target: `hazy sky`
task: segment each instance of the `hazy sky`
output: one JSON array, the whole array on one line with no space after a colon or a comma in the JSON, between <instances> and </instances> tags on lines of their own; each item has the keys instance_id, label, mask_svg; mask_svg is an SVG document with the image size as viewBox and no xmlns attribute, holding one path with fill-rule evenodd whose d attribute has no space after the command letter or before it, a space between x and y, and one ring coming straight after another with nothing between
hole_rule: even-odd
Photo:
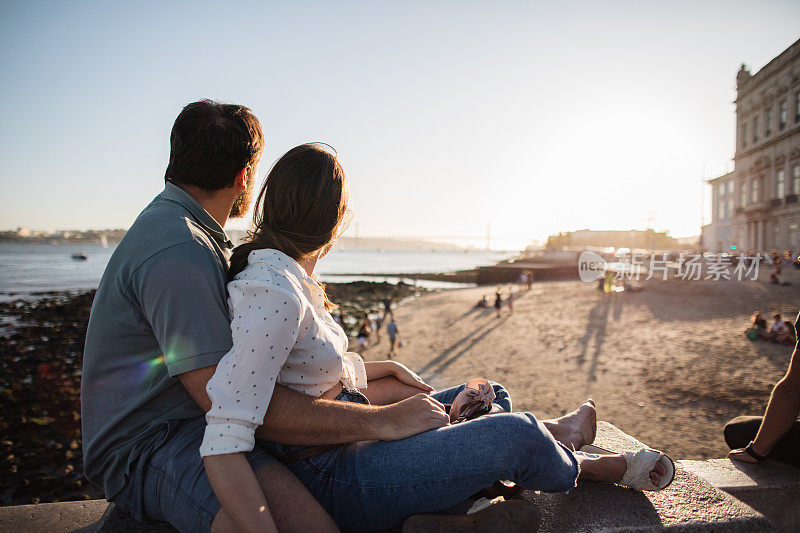
<instances>
[{"instance_id":1,"label":"hazy sky","mask_svg":"<svg viewBox=\"0 0 800 533\"><path fill-rule=\"evenodd\" d=\"M0 5L0 117L0 230L24 226L47 229L128 227L143 206L162 189L171 123L184 104L205 97L248 105L260 119L268 142L260 172L263 177L273 161L292 146L317 139L335 146L350 179L356 217L349 234L413 236L484 236L488 221L496 238L542 238L559 230L643 228L653 211L656 227L680 236L700 233L702 177L714 177L733 167L735 74L742 61L754 72L800 37L800 2L549 2L308 2L304 3L134 2L127 3L3 1Z\"/></svg>"}]
</instances>

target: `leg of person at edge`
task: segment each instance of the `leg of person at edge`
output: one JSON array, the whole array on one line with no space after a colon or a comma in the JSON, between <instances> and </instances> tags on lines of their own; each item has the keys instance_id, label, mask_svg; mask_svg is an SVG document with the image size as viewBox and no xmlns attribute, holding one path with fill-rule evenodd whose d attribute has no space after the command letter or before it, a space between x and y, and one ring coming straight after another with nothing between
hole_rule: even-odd
<instances>
[{"instance_id":1,"label":"leg of person at edge","mask_svg":"<svg viewBox=\"0 0 800 533\"><path fill-rule=\"evenodd\" d=\"M346 351L348 336L329 314L333 306L315 276L316 264L333 246L332 236L340 234L350 198L344 172L331 148L314 143L292 148L274 164L258 196L254 216L254 233L232 253L228 288L233 346L221 360L206 388L211 404L200 452L216 495L239 528L257 530L267 507L245 456L262 439L261 446L289 463L289 468L344 530L377 530L400 525L409 514L441 512L497 480L512 480L527 488L551 492L566 492L575 486L578 478L615 483L638 476L635 485L652 490L671 481L659 452L649 452L643 464L621 454L575 452L593 441L596 429L596 409L591 400L561 419L540 421L531 413L512 413L509 395L499 383L491 384L496 403L506 411L451 425L444 403L452 402L465 385L436 392L402 364L392 361L364 361L356 354ZM293 404L279 399L277 382L287 384L303 398L318 397L320 410L306 409L301 417ZM341 426L342 413L324 412L329 403L350 407L353 418L361 418L362 426ZM305 445L351 443L294 461L288 458L306 450ZM309 212L329 214L312 222Z\"/></svg>"},{"instance_id":2,"label":"leg of person at edge","mask_svg":"<svg viewBox=\"0 0 800 533\"><path fill-rule=\"evenodd\" d=\"M800 467L800 398L800 356L798 352L799 341L795 346L786 375L775 385L763 417L751 416L741 416L734 419L724 427L725 441L732 450L727 457L731 459L748 462L758 462L764 458L776 459ZM800 313L794 323L796 338L800 338Z\"/></svg>"}]
</instances>

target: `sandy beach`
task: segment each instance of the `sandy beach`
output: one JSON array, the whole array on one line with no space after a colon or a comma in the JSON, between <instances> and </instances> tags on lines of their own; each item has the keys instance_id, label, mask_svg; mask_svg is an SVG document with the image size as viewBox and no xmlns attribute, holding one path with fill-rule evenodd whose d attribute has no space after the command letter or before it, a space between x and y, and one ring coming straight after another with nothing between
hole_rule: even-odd
<instances>
[{"instance_id":1,"label":"sandy beach","mask_svg":"<svg viewBox=\"0 0 800 533\"><path fill-rule=\"evenodd\" d=\"M503 382L511 392L515 410L530 410L543 419L563 415L591 396L597 402L599 416L648 444L666 451L675 459L694 459L724 456L727 451L721 432L726 421L740 414L762 414L773 385L785 372L793 347L749 341L742 334L754 309L771 315L775 310L794 322L800 300L800 283L795 281L789 286L773 286L761 281L644 281L642 292L597 295L594 284L575 281L536 283L530 291L517 291L512 315L504 306L502 318L496 318L494 309L477 309L473 306L484 293L493 301L494 286L432 293L398 307L395 312L403 346L397 357L435 387L442 388L478 376ZM363 352L366 360L384 359L389 349L385 333L381 342Z\"/></svg>"}]
</instances>

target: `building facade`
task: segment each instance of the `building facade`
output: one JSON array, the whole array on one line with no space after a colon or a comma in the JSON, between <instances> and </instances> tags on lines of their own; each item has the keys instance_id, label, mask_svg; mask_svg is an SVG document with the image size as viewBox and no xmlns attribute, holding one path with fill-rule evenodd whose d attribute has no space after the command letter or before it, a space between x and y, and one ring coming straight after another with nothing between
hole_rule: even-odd
<instances>
[{"instance_id":1,"label":"building facade","mask_svg":"<svg viewBox=\"0 0 800 533\"><path fill-rule=\"evenodd\" d=\"M712 188L712 223L703 229L703 246L711 251L728 251L734 245L738 251L763 252L773 249L781 250L800 250L800 40L798 40L755 74L751 74L744 63L737 74L735 171L708 181Z\"/></svg>"}]
</instances>

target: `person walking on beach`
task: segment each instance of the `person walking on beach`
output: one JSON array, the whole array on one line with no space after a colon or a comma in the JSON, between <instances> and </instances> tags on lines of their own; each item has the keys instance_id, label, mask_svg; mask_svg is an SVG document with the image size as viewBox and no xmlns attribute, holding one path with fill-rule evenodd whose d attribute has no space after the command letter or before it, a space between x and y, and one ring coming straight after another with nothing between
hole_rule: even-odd
<instances>
[{"instance_id":1,"label":"person walking on beach","mask_svg":"<svg viewBox=\"0 0 800 533\"><path fill-rule=\"evenodd\" d=\"M264 508L241 503L260 500L257 479L244 457L254 446L259 424L271 418L276 384L281 383L318 402L331 398L357 411L385 414L386 410L402 409L410 416L420 413L430 422L427 431L404 420L392 420L392 426L406 433L401 437L379 434L370 438L349 428L341 436L352 444L341 446L296 446L294 436L283 433L263 445L292 470L344 530L376 531L400 526L410 514L441 512L500 479L511 479L527 489L564 493L575 487L578 478L617 483L641 490L659 490L670 484L675 465L660 452L644 449L624 454L587 447L596 434L596 407L591 399L565 418L541 422L530 412L513 412L509 393L501 384L486 382L474 393L496 405L501 412L469 420L451 419L443 404L453 404L467 383L436 392L405 366L393 361L365 361L357 354L347 351L347 335L329 316L335 306L316 279L316 267L341 233L350 196L345 175L333 150L316 143L294 147L273 165L254 208L254 229L247 241L234 250L231 261L229 289L233 346L220 362L206 388L212 403L200 451L216 496L239 527L257 529ZM475 517L427 517L433 531L447 523L454 529L465 529ZM320 443L330 443L324 432L332 421L320 417ZM485 524L482 531L500 530L501 523ZM521 506L501 503L491 507L510 509ZM381 384L389 377L395 385L389 388ZM292 419L298 415L288 406Z\"/></svg>"},{"instance_id":2,"label":"person walking on beach","mask_svg":"<svg viewBox=\"0 0 800 533\"><path fill-rule=\"evenodd\" d=\"M494 307L496 311L496 317L499 318L501 317L502 295L502 287L498 286L495 293L495 298Z\"/></svg>"},{"instance_id":3,"label":"person walking on beach","mask_svg":"<svg viewBox=\"0 0 800 533\"><path fill-rule=\"evenodd\" d=\"M383 316L379 312L375 319L371 323L373 331L375 335L375 344L379 344L382 339L381 334L381 330L385 322Z\"/></svg>"},{"instance_id":4,"label":"person walking on beach","mask_svg":"<svg viewBox=\"0 0 800 533\"><path fill-rule=\"evenodd\" d=\"M397 344L398 340L398 330L394 316L392 316L388 325L387 326L387 332L390 344L390 348L388 358L391 359L396 353Z\"/></svg>"},{"instance_id":5,"label":"person walking on beach","mask_svg":"<svg viewBox=\"0 0 800 533\"><path fill-rule=\"evenodd\" d=\"M391 308L392 304L392 299L390 296L389 298L385 298L382 300L383 308L383 320L385 321L387 316L393 313Z\"/></svg>"}]
</instances>

